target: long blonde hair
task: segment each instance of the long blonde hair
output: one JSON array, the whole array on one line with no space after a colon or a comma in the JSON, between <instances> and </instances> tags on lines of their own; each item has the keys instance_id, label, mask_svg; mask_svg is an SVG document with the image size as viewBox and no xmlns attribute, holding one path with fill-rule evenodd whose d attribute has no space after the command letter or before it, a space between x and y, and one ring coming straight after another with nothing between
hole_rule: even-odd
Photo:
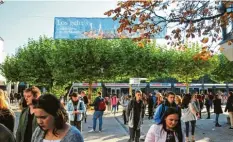
<instances>
[{"instance_id":1,"label":"long blonde hair","mask_svg":"<svg viewBox=\"0 0 233 142\"><path fill-rule=\"evenodd\" d=\"M9 108L8 104L6 100L4 91L1 89L0 90L0 109L9 109Z\"/></svg>"}]
</instances>

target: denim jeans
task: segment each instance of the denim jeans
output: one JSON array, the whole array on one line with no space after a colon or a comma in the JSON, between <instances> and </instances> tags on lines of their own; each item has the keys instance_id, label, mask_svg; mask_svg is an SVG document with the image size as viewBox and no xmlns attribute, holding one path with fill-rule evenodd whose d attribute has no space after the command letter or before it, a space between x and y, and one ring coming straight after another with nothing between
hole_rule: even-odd
<instances>
[{"instance_id":1,"label":"denim jeans","mask_svg":"<svg viewBox=\"0 0 233 142\"><path fill-rule=\"evenodd\" d=\"M216 114L216 116L215 123L218 124L218 122L219 114Z\"/></svg>"},{"instance_id":2,"label":"denim jeans","mask_svg":"<svg viewBox=\"0 0 233 142\"><path fill-rule=\"evenodd\" d=\"M96 127L97 119L99 119L99 131L102 131L102 123L103 111L95 111L93 115L93 130L96 130Z\"/></svg>"},{"instance_id":3,"label":"denim jeans","mask_svg":"<svg viewBox=\"0 0 233 142\"><path fill-rule=\"evenodd\" d=\"M117 107L117 105L112 105L112 110L114 114L115 115Z\"/></svg>"},{"instance_id":4,"label":"denim jeans","mask_svg":"<svg viewBox=\"0 0 233 142\"><path fill-rule=\"evenodd\" d=\"M195 131L196 120L194 120L186 122L185 121L186 133L186 137L189 137L189 122L191 123L191 134L194 135Z\"/></svg>"}]
</instances>

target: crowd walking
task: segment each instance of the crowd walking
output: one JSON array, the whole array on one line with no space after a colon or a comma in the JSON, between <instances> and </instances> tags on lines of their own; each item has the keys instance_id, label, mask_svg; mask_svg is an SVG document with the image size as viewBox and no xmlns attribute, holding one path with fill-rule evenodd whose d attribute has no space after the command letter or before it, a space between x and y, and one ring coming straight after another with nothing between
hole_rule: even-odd
<instances>
[{"instance_id":1,"label":"crowd walking","mask_svg":"<svg viewBox=\"0 0 233 142\"><path fill-rule=\"evenodd\" d=\"M12 103L7 99L5 92L0 89L0 142L2 139L9 140L6 142L48 142L52 141L57 142L83 142L84 140L82 135L83 129L83 123L87 123L87 108L93 106L94 111L92 121L92 128L89 132L103 132L104 122L104 114L107 109L111 116L116 117L118 104L122 106L122 118L124 125L128 125L129 135L128 142L140 142L141 130L146 113L148 109L148 120L153 119L154 123L148 131L145 138L145 142L195 142L196 126L197 121L201 118L201 113L204 106L206 107L207 113L207 119L211 119L210 110L214 108L215 120L215 127L223 127L219 121L219 116L223 113L222 106L222 94L220 93L199 94L197 93L178 95L172 92L164 92L163 94L159 92L153 92L147 95L140 90L136 90L133 96L129 95L118 96L118 94L114 94L110 97L103 97L101 92L97 92L97 96L92 103L90 102L86 95L86 91L73 92L69 95L70 99L64 102L64 98L59 100L54 94L41 94L40 89L34 86L33 86L24 90L22 101L19 102L21 110L18 126L17 125L16 138L14 135L15 115L8 104ZM228 111L231 125L229 129L233 129L233 92L229 92L226 104L225 113Z\"/></svg>"}]
</instances>

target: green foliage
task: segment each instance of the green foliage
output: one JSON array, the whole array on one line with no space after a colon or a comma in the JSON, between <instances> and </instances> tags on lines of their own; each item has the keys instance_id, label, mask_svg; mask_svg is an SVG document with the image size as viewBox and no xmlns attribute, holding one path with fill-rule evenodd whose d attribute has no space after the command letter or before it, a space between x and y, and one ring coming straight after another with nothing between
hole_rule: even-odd
<instances>
[{"instance_id":1,"label":"green foliage","mask_svg":"<svg viewBox=\"0 0 233 142\"><path fill-rule=\"evenodd\" d=\"M218 61L218 60L215 56L210 59L206 61L200 60L194 60L194 55L198 54L200 51L200 47L196 45L191 45L193 46L185 49L187 50L183 51L177 51L173 53L176 53L172 56L173 68L170 72L171 72L171 77L175 78L176 79L180 82L183 82L188 84L193 81L191 80L196 80L214 70Z\"/></svg>"},{"instance_id":2,"label":"green foliage","mask_svg":"<svg viewBox=\"0 0 233 142\"><path fill-rule=\"evenodd\" d=\"M233 80L233 62L229 61L223 54L221 54L217 57L219 60L218 64L216 64L217 67L210 73L209 74L211 79L217 82L222 82L220 83L227 82L225 83L229 82L232 82Z\"/></svg>"},{"instance_id":3,"label":"green foliage","mask_svg":"<svg viewBox=\"0 0 233 142\"><path fill-rule=\"evenodd\" d=\"M219 59L215 56L206 61L200 60L194 60L193 56L200 52L201 50L199 46L195 44L183 51L169 49L161 47L152 43L145 44L145 46L141 47L131 40L127 39L110 40L102 39L61 40L55 40L45 37L40 37L39 40L29 40L27 45L19 49L15 55L10 57L8 56L5 61L0 67L2 75L6 77L8 81L14 82L19 81L30 83L32 85L37 85L46 87L48 91L57 94L64 94L64 86L73 82L86 82L90 83L97 82L110 82L122 80L127 80L132 77L144 77L150 80L171 77L175 78L181 82L189 83L193 80L197 79L213 71L216 66L219 65ZM89 98L96 98L89 94ZM224 58L224 63L226 62Z\"/></svg>"},{"instance_id":4,"label":"green foliage","mask_svg":"<svg viewBox=\"0 0 233 142\"><path fill-rule=\"evenodd\" d=\"M7 56L4 62L4 64L3 62L0 66L0 72L3 76L7 78L7 81L11 82L9 81L14 82L21 81L22 79L19 74L20 70L19 71L20 64L18 60L15 56Z\"/></svg>"},{"instance_id":5,"label":"green foliage","mask_svg":"<svg viewBox=\"0 0 233 142\"><path fill-rule=\"evenodd\" d=\"M51 89L49 93L51 93L57 96L58 99L60 96L65 94L66 93L65 88L65 86L54 85Z\"/></svg>"}]
</instances>

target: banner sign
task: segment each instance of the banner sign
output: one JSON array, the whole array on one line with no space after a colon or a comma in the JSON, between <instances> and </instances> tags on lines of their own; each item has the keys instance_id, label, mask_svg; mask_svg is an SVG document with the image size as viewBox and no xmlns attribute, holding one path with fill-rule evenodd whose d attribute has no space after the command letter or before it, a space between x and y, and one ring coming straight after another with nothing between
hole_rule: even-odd
<instances>
[{"instance_id":1,"label":"banner sign","mask_svg":"<svg viewBox=\"0 0 233 142\"><path fill-rule=\"evenodd\" d=\"M142 32L146 32L143 30L139 31L130 33L128 31L124 31L120 33L117 32L117 30L120 25L119 21L113 21L112 18L86 18L66 17L55 17L54 22L54 39L79 39L100 38L108 39L121 38L130 38L139 37L141 31ZM166 34L166 30L165 24L161 22L160 25L161 26L163 30L152 37L150 38L164 38Z\"/></svg>"}]
</instances>

